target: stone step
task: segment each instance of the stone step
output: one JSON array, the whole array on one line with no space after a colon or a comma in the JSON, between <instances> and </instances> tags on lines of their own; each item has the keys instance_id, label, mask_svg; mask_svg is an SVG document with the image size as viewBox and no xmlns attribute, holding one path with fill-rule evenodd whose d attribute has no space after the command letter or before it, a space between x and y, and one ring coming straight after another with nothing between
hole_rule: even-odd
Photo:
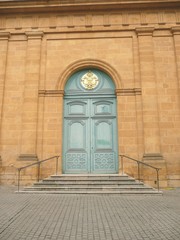
<instances>
[{"instance_id":1,"label":"stone step","mask_svg":"<svg viewBox=\"0 0 180 240\"><path fill-rule=\"evenodd\" d=\"M120 174L122 175L118 174L54 174L56 175L51 175L51 177L61 177L59 178L68 177L73 177L77 178L84 177L91 177L89 178L96 177L101 177L99 178L104 177L129 177L127 178L131 177L126 174Z\"/></svg>"},{"instance_id":2,"label":"stone step","mask_svg":"<svg viewBox=\"0 0 180 240\"><path fill-rule=\"evenodd\" d=\"M67 181L71 180L76 181L93 181L98 180L96 181L101 181L116 180L133 181L134 179L127 176L128 175L123 176L117 175L116 176L110 175L106 176L102 175L77 175L79 176L75 175L62 175L60 176L54 175L49 178L44 180L50 180L63 181L61 180Z\"/></svg>"},{"instance_id":3,"label":"stone step","mask_svg":"<svg viewBox=\"0 0 180 240\"><path fill-rule=\"evenodd\" d=\"M86 187L107 186L111 187L116 186L122 187L121 186L127 187L132 186L142 186L142 187L144 186L143 183L136 183L138 182L130 183L91 183L93 182L85 183L81 183L77 182L79 183L35 183L34 186L37 187L42 187L47 186L52 187L56 187L60 186L59 187L63 186L68 187L75 187L73 186L82 187L80 186Z\"/></svg>"},{"instance_id":4,"label":"stone step","mask_svg":"<svg viewBox=\"0 0 180 240\"><path fill-rule=\"evenodd\" d=\"M74 194L110 194L114 193L125 194L140 194L138 193L147 194L161 194L151 187L145 185L141 182L137 181L133 178L126 175L110 174L90 175L86 174L78 175L72 175L65 174L61 175L54 175L35 184L31 187L27 187L19 193L25 192L26 193L57 193L61 194L65 193Z\"/></svg>"},{"instance_id":5,"label":"stone step","mask_svg":"<svg viewBox=\"0 0 180 240\"><path fill-rule=\"evenodd\" d=\"M74 184L72 185L77 184L112 184L110 185L117 184L125 185L134 184L143 184L142 182L134 181L136 182L132 181L119 181L121 180L114 181L116 180L110 181L97 181L99 180L93 181L85 181L87 180L80 181L76 180L72 181L74 180L64 181L65 180L59 181L48 180L44 181L45 180L41 181L35 184L57 184L55 185L61 184L59 185L66 184Z\"/></svg>"},{"instance_id":6,"label":"stone step","mask_svg":"<svg viewBox=\"0 0 180 240\"><path fill-rule=\"evenodd\" d=\"M101 185L99 184L104 185L102 184L108 185L106 184L112 185L116 184L123 185L129 185L131 184L136 185L138 184L143 185L143 183L142 182L134 181L123 181L117 180L107 181L109 180L105 181L100 181L102 180L98 181L97 180L91 181L93 180L89 181L83 180L82 181L76 180L72 181L72 180L67 181L61 180L63 181L46 180L44 180L42 181L34 184L37 185L46 185L44 184L53 185L94 185L96 184Z\"/></svg>"},{"instance_id":7,"label":"stone step","mask_svg":"<svg viewBox=\"0 0 180 240\"><path fill-rule=\"evenodd\" d=\"M159 192L155 190L147 191L137 191L133 190L129 191L109 191L105 190L101 191L78 191L80 192L74 191L36 191L26 191L22 190L24 191L20 191L17 193L21 193L38 194L73 194L77 195L82 194L108 194L112 195L114 194L131 195L162 195L162 193L160 190Z\"/></svg>"},{"instance_id":8,"label":"stone step","mask_svg":"<svg viewBox=\"0 0 180 240\"><path fill-rule=\"evenodd\" d=\"M61 181L124 181L124 182L128 181L132 182L130 181L134 181L134 179L118 179L120 178L112 179L102 179L104 178L100 179L102 178L87 179L81 178L82 179L69 178L65 178L67 179L63 178L62 179L60 178L47 178L49 179L44 179L44 181L58 181L56 182Z\"/></svg>"},{"instance_id":9,"label":"stone step","mask_svg":"<svg viewBox=\"0 0 180 240\"><path fill-rule=\"evenodd\" d=\"M26 188L25 191L27 190L29 191L31 190L36 191L34 190L43 191L57 191L62 190L69 191L73 190L72 191L76 190L74 191L89 190L114 190L112 191L119 190L133 190L131 189L138 190L152 190L152 188L148 187L142 187L138 186L134 187L130 186L131 187L126 187L110 186L92 186L93 187L84 186L86 187L82 186L66 187L67 186L59 187L50 187L46 186L44 187L34 187Z\"/></svg>"}]
</instances>

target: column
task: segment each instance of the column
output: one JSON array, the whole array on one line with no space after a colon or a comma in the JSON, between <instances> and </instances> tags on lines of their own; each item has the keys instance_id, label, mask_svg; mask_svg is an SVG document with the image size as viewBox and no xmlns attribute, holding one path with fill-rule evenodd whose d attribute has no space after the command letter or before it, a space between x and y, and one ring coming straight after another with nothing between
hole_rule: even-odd
<instances>
[{"instance_id":1,"label":"column","mask_svg":"<svg viewBox=\"0 0 180 240\"><path fill-rule=\"evenodd\" d=\"M173 139L173 143L177 150L173 151L173 157L168 161L174 163L169 166L168 177L168 181L170 185L178 186L178 183L180 179L180 160L179 151L178 147L180 146L179 135L180 137L180 26L175 26L177 27L172 27L171 31L173 35L174 49L176 64L177 84L178 92L174 93L176 97L178 93L178 101L177 103L175 108L174 106L174 111L176 111L177 112L176 117L174 123L174 131L175 131L177 135L176 139Z\"/></svg>"},{"instance_id":2,"label":"column","mask_svg":"<svg viewBox=\"0 0 180 240\"><path fill-rule=\"evenodd\" d=\"M179 93L179 97L180 95L180 27L173 27L171 30L173 35L174 43L174 47L176 60L177 74L178 83Z\"/></svg>"},{"instance_id":3,"label":"column","mask_svg":"<svg viewBox=\"0 0 180 240\"><path fill-rule=\"evenodd\" d=\"M143 135L142 116L142 96L141 87L140 74L139 57L138 38L136 34L134 34L133 37L133 50L134 68L134 86L136 90L135 93L136 114L136 121L137 135L138 153L136 157L139 159L144 151Z\"/></svg>"},{"instance_id":4,"label":"column","mask_svg":"<svg viewBox=\"0 0 180 240\"><path fill-rule=\"evenodd\" d=\"M23 105L22 122L22 126L21 149L21 153L18 160L37 160L37 135L38 113L38 95L40 75L41 52L41 44L43 33L41 32L26 32L27 39L27 43L26 66L26 73L24 87L24 100Z\"/></svg>"},{"instance_id":5,"label":"column","mask_svg":"<svg viewBox=\"0 0 180 240\"><path fill-rule=\"evenodd\" d=\"M10 35L10 33L8 32L1 32L0 35L0 153L2 149L1 150L2 145L1 140L1 136L2 130L1 132L2 122L3 106L5 86L6 76L7 59L8 51L8 42ZM1 160L1 155L0 157L0 162Z\"/></svg>"},{"instance_id":6,"label":"column","mask_svg":"<svg viewBox=\"0 0 180 240\"><path fill-rule=\"evenodd\" d=\"M155 71L154 66L153 43L153 34L154 28L149 27L145 28L137 28L136 31L138 37L139 53L140 69L140 73L142 93L143 122L144 142L144 153L143 160L151 160L162 159L161 151L160 146L160 135L159 124L158 105L158 101L156 81Z\"/></svg>"}]
</instances>

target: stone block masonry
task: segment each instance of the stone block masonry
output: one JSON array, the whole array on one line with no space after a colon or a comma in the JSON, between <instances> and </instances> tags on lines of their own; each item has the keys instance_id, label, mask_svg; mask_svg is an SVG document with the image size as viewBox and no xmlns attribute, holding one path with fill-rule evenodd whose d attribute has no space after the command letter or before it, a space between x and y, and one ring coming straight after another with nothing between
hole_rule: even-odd
<instances>
[{"instance_id":1,"label":"stone block masonry","mask_svg":"<svg viewBox=\"0 0 180 240\"><path fill-rule=\"evenodd\" d=\"M180 186L180 26L180 16L179 1L149 1L143 0L143 9L138 1L126 1L125 5L115 2L104 1L91 1L91 6L87 12L87 6L90 2L81 1L80 3L70 1L68 5L63 2L60 6L58 1L43 1L36 3L26 0L26 8L23 1L10 2L0 2L0 154L1 158L0 171L2 184L16 184L16 168L53 156L61 156L59 162L59 173L63 173L63 128L64 112L63 108L64 100L64 88L70 76L81 69L96 68L108 74L114 82L116 88L118 148L119 154L124 154L161 168L160 175L160 187L175 187ZM48 163L43 168L43 177L54 171L54 163ZM29 176L25 176L25 184L37 179L37 170L31 170ZM145 169L144 175L149 184L154 185L152 172ZM127 163L126 171L135 176L135 167ZM121 172L121 165L119 161L119 172Z\"/></svg>"}]
</instances>

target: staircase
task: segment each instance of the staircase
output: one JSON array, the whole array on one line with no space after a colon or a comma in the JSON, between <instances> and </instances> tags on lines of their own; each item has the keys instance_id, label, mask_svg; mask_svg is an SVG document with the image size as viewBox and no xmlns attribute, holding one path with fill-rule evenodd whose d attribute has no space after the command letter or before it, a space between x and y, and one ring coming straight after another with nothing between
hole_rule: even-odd
<instances>
[{"instance_id":1,"label":"staircase","mask_svg":"<svg viewBox=\"0 0 180 240\"><path fill-rule=\"evenodd\" d=\"M61 175L54 175L35 184L31 187L26 187L18 193L36 193L67 194L162 194L162 192L155 189L151 187L147 186L143 183L135 180L127 175L110 174L90 175L84 175L86 174L80 175L65 174Z\"/></svg>"}]
</instances>

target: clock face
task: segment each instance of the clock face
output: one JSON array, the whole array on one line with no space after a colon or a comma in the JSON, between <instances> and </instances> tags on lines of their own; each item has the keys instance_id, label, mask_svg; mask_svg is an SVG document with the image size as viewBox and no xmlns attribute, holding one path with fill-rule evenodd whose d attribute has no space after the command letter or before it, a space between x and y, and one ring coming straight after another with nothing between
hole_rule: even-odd
<instances>
[{"instance_id":1,"label":"clock face","mask_svg":"<svg viewBox=\"0 0 180 240\"><path fill-rule=\"evenodd\" d=\"M88 71L87 73L82 76L81 81L81 85L87 90L91 90L97 87L99 83L99 79L98 78L92 71Z\"/></svg>"}]
</instances>

